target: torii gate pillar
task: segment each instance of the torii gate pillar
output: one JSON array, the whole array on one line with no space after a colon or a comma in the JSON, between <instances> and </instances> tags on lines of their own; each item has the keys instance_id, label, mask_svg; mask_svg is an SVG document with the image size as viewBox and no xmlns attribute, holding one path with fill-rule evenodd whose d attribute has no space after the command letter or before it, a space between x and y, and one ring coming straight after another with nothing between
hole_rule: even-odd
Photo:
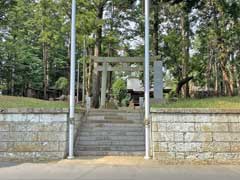
<instances>
[{"instance_id":1,"label":"torii gate pillar","mask_svg":"<svg viewBox=\"0 0 240 180\"><path fill-rule=\"evenodd\" d=\"M105 108L106 104L106 96L107 80L107 62L104 62L103 65L102 77L101 86L101 95L100 108Z\"/></svg>"}]
</instances>

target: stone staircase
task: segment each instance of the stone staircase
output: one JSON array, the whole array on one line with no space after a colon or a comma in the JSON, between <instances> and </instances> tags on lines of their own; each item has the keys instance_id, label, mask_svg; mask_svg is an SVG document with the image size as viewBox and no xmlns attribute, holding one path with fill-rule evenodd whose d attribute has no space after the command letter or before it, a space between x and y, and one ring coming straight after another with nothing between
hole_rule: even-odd
<instances>
[{"instance_id":1,"label":"stone staircase","mask_svg":"<svg viewBox=\"0 0 240 180\"><path fill-rule=\"evenodd\" d=\"M133 156L144 155L145 146L144 137L144 129L143 116L140 111L129 112L125 111L107 110L92 110L87 114L86 121L82 124L76 140L75 151L75 155L80 156L107 156L105 155L114 156Z\"/></svg>"}]
</instances>

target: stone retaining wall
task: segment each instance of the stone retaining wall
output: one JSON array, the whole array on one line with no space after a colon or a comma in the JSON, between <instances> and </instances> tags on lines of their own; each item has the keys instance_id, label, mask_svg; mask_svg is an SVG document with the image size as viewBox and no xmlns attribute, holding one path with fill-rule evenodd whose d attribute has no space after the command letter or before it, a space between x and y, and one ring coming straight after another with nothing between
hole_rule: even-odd
<instances>
[{"instance_id":1,"label":"stone retaining wall","mask_svg":"<svg viewBox=\"0 0 240 180\"><path fill-rule=\"evenodd\" d=\"M197 109L152 109L152 147L153 159L158 160L214 160L218 161L227 160L240 160L240 111L236 110L219 110Z\"/></svg>"},{"instance_id":2,"label":"stone retaining wall","mask_svg":"<svg viewBox=\"0 0 240 180\"><path fill-rule=\"evenodd\" d=\"M22 160L26 161L31 160L50 160L61 159L65 157L67 151L68 139L68 109L57 109L53 110L39 109L0 109L0 161L18 160ZM81 117L80 114L82 113L78 113L76 120L77 127L79 126Z\"/></svg>"}]
</instances>

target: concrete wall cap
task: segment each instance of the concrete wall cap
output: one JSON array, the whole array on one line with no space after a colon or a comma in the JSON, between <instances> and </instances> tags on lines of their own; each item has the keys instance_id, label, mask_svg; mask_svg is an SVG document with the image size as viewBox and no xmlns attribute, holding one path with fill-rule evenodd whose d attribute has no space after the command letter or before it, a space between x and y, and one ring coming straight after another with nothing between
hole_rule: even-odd
<instances>
[{"instance_id":1,"label":"concrete wall cap","mask_svg":"<svg viewBox=\"0 0 240 180\"><path fill-rule=\"evenodd\" d=\"M41 108L15 108L1 109L0 107L0 114L40 114L44 113L51 114L65 114L69 112L68 109L69 108L53 108L49 109Z\"/></svg>"},{"instance_id":2,"label":"concrete wall cap","mask_svg":"<svg viewBox=\"0 0 240 180\"><path fill-rule=\"evenodd\" d=\"M189 114L240 114L240 109L223 109L205 108L151 108L151 113L161 113L172 114L176 113Z\"/></svg>"}]
</instances>

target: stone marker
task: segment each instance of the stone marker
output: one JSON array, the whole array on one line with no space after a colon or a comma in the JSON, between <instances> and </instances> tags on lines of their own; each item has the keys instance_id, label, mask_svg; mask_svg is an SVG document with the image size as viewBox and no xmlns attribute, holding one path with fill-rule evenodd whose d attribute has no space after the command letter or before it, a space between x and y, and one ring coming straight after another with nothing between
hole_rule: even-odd
<instances>
[{"instance_id":1,"label":"stone marker","mask_svg":"<svg viewBox=\"0 0 240 180\"><path fill-rule=\"evenodd\" d=\"M162 68L163 64L162 66L162 61L155 61L154 64L154 100L157 101L162 101L163 99L163 75Z\"/></svg>"},{"instance_id":2,"label":"stone marker","mask_svg":"<svg viewBox=\"0 0 240 180\"><path fill-rule=\"evenodd\" d=\"M144 97L139 97L139 105L142 109L144 106Z\"/></svg>"},{"instance_id":3,"label":"stone marker","mask_svg":"<svg viewBox=\"0 0 240 180\"><path fill-rule=\"evenodd\" d=\"M91 97L86 97L86 108L87 112L90 111L91 105Z\"/></svg>"}]
</instances>

